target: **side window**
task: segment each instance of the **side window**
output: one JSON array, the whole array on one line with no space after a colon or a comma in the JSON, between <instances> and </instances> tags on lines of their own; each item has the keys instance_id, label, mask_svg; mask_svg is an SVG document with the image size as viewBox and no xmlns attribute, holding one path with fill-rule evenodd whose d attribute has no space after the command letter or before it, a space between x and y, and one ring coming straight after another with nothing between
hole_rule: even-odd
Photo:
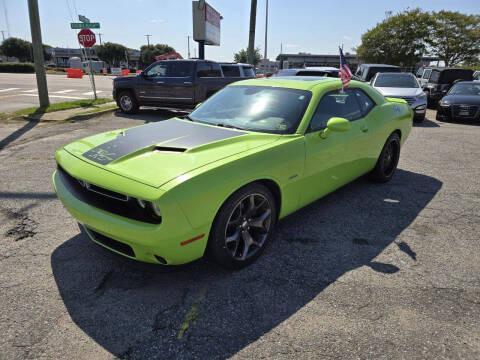
<instances>
[{"instance_id":1,"label":"side window","mask_svg":"<svg viewBox=\"0 0 480 360\"><path fill-rule=\"evenodd\" d=\"M235 65L223 65L222 68L223 73L225 77L240 77L240 67Z\"/></svg>"},{"instance_id":2,"label":"side window","mask_svg":"<svg viewBox=\"0 0 480 360\"><path fill-rule=\"evenodd\" d=\"M243 68L244 76L247 77L255 77L255 73L253 68L248 66L243 66L245 67L241 67Z\"/></svg>"},{"instance_id":3,"label":"side window","mask_svg":"<svg viewBox=\"0 0 480 360\"><path fill-rule=\"evenodd\" d=\"M423 74L422 78L427 79L429 78L432 71L429 69L427 69Z\"/></svg>"},{"instance_id":4,"label":"side window","mask_svg":"<svg viewBox=\"0 0 480 360\"><path fill-rule=\"evenodd\" d=\"M351 89L352 92L355 93L356 98L360 106L362 112L362 116L364 116L370 112L373 108L375 105L374 101L363 91L359 89Z\"/></svg>"},{"instance_id":5,"label":"side window","mask_svg":"<svg viewBox=\"0 0 480 360\"><path fill-rule=\"evenodd\" d=\"M169 77L190 77L192 74L192 64L189 62L178 61L173 61L168 63L168 71L167 73Z\"/></svg>"},{"instance_id":6,"label":"side window","mask_svg":"<svg viewBox=\"0 0 480 360\"><path fill-rule=\"evenodd\" d=\"M200 62L197 66L197 76L200 77L222 77L221 69L219 64L213 63L204 62Z\"/></svg>"},{"instance_id":7,"label":"side window","mask_svg":"<svg viewBox=\"0 0 480 360\"><path fill-rule=\"evenodd\" d=\"M310 131L316 131L325 128L329 119L333 117L342 117L352 121L356 120L362 117L362 113L358 102L357 102L355 93L350 90L344 91L346 92L335 91L325 94L320 101L312 118L310 124Z\"/></svg>"},{"instance_id":8,"label":"side window","mask_svg":"<svg viewBox=\"0 0 480 360\"><path fill-rule=\"evenodd\" d=\"M146 73L147 76L150 77L165 77L167 74L167 64L165 63L158 63L149 69Z\"/></svg>"}]
</instances>

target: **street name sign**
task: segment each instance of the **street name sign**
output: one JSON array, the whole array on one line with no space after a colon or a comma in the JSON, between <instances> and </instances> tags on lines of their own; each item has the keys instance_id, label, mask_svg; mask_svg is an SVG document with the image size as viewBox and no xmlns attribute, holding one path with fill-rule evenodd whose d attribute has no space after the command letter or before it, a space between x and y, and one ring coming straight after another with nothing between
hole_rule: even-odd
<instances>
[{"instance_id":1,"label":"street name sign","mask_svg":"<svg viewBox=\"0 0 480 360\"><path fill-rule=\"evenodd\" d=\"M87 22L88 23L82 22L78 23L70 23L71 27L71 29L99 29L100 27L100 23L96 22L93 23Z\"/></svg>"}]
</instances>

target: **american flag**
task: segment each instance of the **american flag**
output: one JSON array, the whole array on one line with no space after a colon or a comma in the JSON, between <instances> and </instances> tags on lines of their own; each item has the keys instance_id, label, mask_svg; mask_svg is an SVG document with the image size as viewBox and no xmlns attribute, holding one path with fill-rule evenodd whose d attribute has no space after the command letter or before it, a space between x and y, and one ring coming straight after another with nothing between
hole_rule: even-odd
<instances>
[{"instance_id":1,"label":"american flag","mask_svg":"<svg viewBox=\"0 0 480 360\"><path fill-rule=\"evenodd\" d=\"M340 55L340 59L339 76L342 82L342 92L344 88L348 87L348 85L352 76L351 70L350 70L347 62L345 58L341 47L339 47Z\"/></svg>"}]
</instances>

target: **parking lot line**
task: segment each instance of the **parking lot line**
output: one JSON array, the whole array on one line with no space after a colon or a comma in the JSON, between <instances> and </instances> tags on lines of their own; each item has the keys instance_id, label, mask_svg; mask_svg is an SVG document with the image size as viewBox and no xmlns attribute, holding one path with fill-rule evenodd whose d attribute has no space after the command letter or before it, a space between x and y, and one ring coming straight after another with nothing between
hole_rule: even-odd
<instances>
[{"instance_id":1,"label":"parking lot line","mask_svg":"<svg viewBox=\"0 0 480 360\"><path fill-rule=\"evenodd\" d=\"M21 92L23 93L31 93L39 91L36 89L30 89L32 90L27 90Z\"/></svg>"},{"instance_id":2,"label":"parking lot line","mask_svg":"<svg viewBox=\"0 0 480 360\"><path fill-rule=\"evenodd\" d=\"M1 89L0 92L5 92L17 90L21 89L19 88L8 88L6 89Z\"/></svg>"},{"instance_id":3,"label":"parking lot line","mask_svg":"<svg viewBox=\"0 0 480 360\"><path fill-rule=\"evenodd\" d=\"M63 94L72 92L76 91L73 89L66 89L68 90L55 91L50 93L57 94Z\"/></svg>"},{"instance_id":4,"label":"parking lot line","mask_svg":"<svg viewBox=\"0 0 480 360\"><path fill-rule=\"evenodd\" d=\"M88 92L82 93L82 95L88 95L90 96L95 94L93 93L95 92L92 91ZM98 95L100 93L105 91L100 90L97 90L98 91L96 91Z\"/></svg>"}]
</instances>

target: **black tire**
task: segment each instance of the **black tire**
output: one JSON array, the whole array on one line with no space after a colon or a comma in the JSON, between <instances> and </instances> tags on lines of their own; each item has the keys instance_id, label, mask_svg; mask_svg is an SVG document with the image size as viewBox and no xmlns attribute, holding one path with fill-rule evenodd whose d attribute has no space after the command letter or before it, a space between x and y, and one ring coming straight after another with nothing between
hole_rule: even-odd
<instances>
[{"instance_id":1,"label":"black tire","mask_svg":"<svg viewBox=\"0 0 480 360\"><path fill-rule=\"evenodd\" d=\"M370 174L371 180L382 183L390 181L394 174L398 164L400 153L400 138L397 133L393 133L387 140L384 146L378 159L375 167Z\"/></svg>"},{"instance_id":2,"label":"black tire","mask_svg":"<svg viewBox=\"0 0 480 360\"><path fill-rule=\"evenodd\" d=\"M128 91L123 91L118 94L117 99L117 104L122 112L128 114L133 114L138 112L139 106L138 102L132 91L126 90Z\"/></svg>"},{"instance_id":3,"label":"black tire","mask_svg":"<svg viewBox=\"0 0 480 360\"><path fill-rule=\"evenodd\" d=\"M216 262L227 269L240 269L252 263L260 256L271 240L277 218L277 209L275 199L267 187L258 183L253 183L238 190L227 199L218 212L214 221L207 246L207 254ZM256 242L244 245L251 240ZM254 206L251 207L252 196Z\"/></svg>"},{"instance_id":4,"label":"black tire","mask_svg":"<svg viewBox=\"0 0 480 360\"><path fill-rule=\"evenodd\" d=\"M420 123L424 121L426 116L426 114L421 114L423 115L414 115L413 122L418 123Z\"/></svg>"}]
</instances>

